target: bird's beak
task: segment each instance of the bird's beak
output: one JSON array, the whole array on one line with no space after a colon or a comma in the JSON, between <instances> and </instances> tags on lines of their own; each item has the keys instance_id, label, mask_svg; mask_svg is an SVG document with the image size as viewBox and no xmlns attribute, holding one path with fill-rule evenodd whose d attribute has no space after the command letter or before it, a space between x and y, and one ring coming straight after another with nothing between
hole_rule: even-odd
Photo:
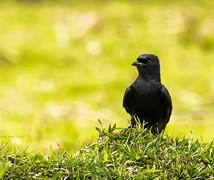
<instances>
[{"instance_id":1,"label":"bird's beak","mask_svg":"<svg viewBox=\"0 0 214 180\"><path fill-rule=\"evenodd\" d=\"M133 66L142 67L144 67L146 65L141 62L137 61L136 61L132 63Z\"/></svg>"}]
</instances>

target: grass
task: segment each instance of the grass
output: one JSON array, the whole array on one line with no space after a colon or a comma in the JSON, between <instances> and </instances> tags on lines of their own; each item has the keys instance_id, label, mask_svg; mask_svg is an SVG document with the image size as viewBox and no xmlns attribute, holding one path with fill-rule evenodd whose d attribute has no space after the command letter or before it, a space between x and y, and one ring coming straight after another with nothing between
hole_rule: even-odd
<instances>
[{"instance_id":1,"label":"grass","mask_svg":"<svg viewBox=\"0 0 214 180\"><path fill-rule=\"evenodd\" d=\"M1 153L1 171L0 171L2 179L89 179L214 179L214 151L213 142L205 144L198 140L183 138L172 138L167 135L162 134L157 136L152 135L150 131L146 130L139 126L134 129L126 129L118 130L115 125L110 127L106 130L97 128L100 134L97 142L89 144L73 154L68 153L64 149L60 148L58 152L54 153L50 147L50 155L44 155L41 153L29 153L26 151L16 151L10 152L2 150Z\"/></svg>"}]
</instances>

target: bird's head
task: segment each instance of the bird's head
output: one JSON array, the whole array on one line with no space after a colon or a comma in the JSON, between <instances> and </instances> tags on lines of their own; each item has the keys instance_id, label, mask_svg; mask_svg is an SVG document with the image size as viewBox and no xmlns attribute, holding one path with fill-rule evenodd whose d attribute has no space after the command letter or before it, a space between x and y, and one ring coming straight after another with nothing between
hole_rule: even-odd
<instances>
[{"instance_id":1,"label":"bird's head","mask_svg":"<svg viewBox=\"0 0 214 180\"><path fill-rule=\"evenodd\" d=\"M138 70L140 75L149 76L153 76L153 75L157 77L160 76L160 68L159 61L158 57L152 54L143 54L139 56L136 61L132 63L132 65L137 67Z\"/></svg>"}]
</instances>

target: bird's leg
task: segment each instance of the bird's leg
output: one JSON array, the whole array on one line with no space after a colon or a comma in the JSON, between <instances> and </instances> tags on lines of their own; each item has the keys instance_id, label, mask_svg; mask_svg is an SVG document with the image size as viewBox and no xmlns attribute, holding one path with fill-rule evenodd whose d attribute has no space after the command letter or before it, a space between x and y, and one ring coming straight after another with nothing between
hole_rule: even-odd
<instances>
[{"instance_id":1,"label":"bird's leg","mask_svg":"<svg viewBox=\"0 0 214 180\"><path fill-rule=\"evenodd\" d=\"M135 116L131 116L131 121L130 119L131 123L130 127L133 128L136 126L136 120Z\"/></svg>"},{"instance_id":2,"label":"bird's leg","mask_svg":"<svg viewBox=\"0 0 214 180\"><path fill-rule=\"evenodd\" d=\"M155 125L155 130L156 134L160 134L159 123L157 121Z\"/></svg>"},{"instance_id":3,"label":"bird's leg","mask_svg":"<svg viewBox=\"0 0 214 180\"><path fill-rule=\"evenodd\" d=\"M166 126L166 123L162 122L164 123L160 122L156 122L152 127L152 129L151 130L153 134L157 135L164 131Z\"/></svg>"}]
</instances>

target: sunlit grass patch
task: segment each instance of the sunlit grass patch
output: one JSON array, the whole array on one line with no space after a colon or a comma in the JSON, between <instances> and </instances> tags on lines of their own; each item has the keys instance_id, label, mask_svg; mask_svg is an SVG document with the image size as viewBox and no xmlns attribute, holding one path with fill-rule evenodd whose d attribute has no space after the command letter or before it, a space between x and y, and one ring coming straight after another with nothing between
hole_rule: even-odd
<instances>
[{"instance_id":1,"label":"sunlit grass patch","mask_svg":"<svg viewBox=\"0 0 214 180\"><path fill-rule=\"evenodd\" d=\"M0 167L1 165L1 176L5 179L23 178L27 179L29 178L42 179L46 178L57 179L64 179L68 178L75 179L153 179L157 178L160 179L213 179L213 163L214 155L213 143L204 144L200 140L194 141L185 137L174 139L166 135L161 134L155 137L150 131L146 130L139 126L135 128L122 129L118 130L115 125L110 125L106 130L102 128L96 128L99 132L99 137L96 143L91 143L74 153L70 154L60 147L58 152L54 152L51 146L49 155L44 155L41 153L29 153L26 151L21 151L13 150L13 152L1 152Z\"/></svg>"}]
</instances>

